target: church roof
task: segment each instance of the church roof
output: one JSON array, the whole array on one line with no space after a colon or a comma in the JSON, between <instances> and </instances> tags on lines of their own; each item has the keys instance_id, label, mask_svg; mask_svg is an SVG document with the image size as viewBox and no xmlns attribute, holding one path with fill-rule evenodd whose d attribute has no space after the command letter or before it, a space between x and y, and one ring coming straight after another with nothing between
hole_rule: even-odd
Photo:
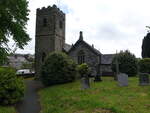
<instances>
[{"instance_id":1,"label":"church roof","mask_svg":"<svg viewBox=\"0 0 150 113\"><path fill-rule=\"evenodd\" d=\"M85 41L83 40L83 36L81 31L80 34L78 41L73 45L69 47L71 47L68 52L69 54L72 50L73 52L75 48L81 44L85 45L86 47L94 53L99 56L100 54L101 56L101 64L104 65L110 65L112 63L113 57L116 55L114 54L103 54L98 50L89 44Z\"/></svg>"},{"instance_id":2,"label":"church roof","mask_svg":"<svg viewBox=\"0 0 150 113\"><path fill-rule=\"evenodd\" d=\"M101 53L101 52L93 47L89 44L83 40L83 36L81 30L80 33L79 39L71 48L68 52L70 52L74 50L78 45L82 43L83 44L88 48L94 53L98 55L102 54Z\"/></svg>"},{"instance_id":3,"label":"church roof","mask_svg":"<svg viewBox=\"0 0 150 113\"><path fill-rule=\"evenodd\" d=\"M101 57L101 64L108 65L106 64L111 64L114 56L116 55L114 54L103 54Z\"/></svg>"},{"instance_id":4,"label":"church roof","mask_svg":"<svg viewBox=\"0 0 150 113\"><path fill-rule=\"evenodd\" d=\"M63 48L67 53L71 48L71 45L70 45L66 43Z\"/></svg>"}]
</instances>

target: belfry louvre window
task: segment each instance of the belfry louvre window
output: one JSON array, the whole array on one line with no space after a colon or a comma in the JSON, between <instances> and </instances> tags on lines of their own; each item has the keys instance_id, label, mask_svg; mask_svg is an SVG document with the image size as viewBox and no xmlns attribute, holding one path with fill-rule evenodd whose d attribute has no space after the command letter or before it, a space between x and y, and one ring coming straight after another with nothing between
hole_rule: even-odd
<instances>
[{"instance_id":1,"label":"belfry louvre window","mask_svg":"<svg viewBox=\"0 0 150 113\"><path fill-rule=\"evenodd\" d=\"M84 50L83 52L82 50L78 52L78 64L86 63L85 62L85 57Z\"/></svg>"},{"instance_id":2,"label":"belfry louvre window","mask_svg":"<svg viewBox=\"0 0 150 113\"><path fill-rule=\"evenodd\" d=\"M47 25L47 19L45 17L43 20L43 26L46 27Z\"/></svg>"},{"instance_id":3,"label":"belfry louvre window","mask_svg":"<svg viewBox=\"0 0 150 113\"><path fill-rule=\"evenodd\" d=\"M59 28L62 29L63 28L63 24L62 21L59 21Z\"/></svg>"}]
</instances>

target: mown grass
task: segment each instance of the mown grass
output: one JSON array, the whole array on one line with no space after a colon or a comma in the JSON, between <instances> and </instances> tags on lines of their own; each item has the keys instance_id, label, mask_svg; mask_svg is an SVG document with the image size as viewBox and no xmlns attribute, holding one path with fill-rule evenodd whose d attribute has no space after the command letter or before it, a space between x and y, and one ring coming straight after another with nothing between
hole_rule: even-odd
<instances>
[{"instance_id":1,"label":"mown grass","mask_svg":"<svg viewBox=\"0 0 150 113\"><path fill-rule=\"evenodd\" d=\"M113 80L113 78L108 77L104 77L102 82L97 83L91 82L91 88L87 90L81 90L80 85L80 81L79 81L72 83L61 85L54 86L41 90L39 93L41 97L40 99L41 101L42 109L41 113L150 113L150 86L139 86L138 81L139 80L135 77L129 78L129 86L125 87L120 87L118 86L116 81Z\"/></svg>"},{"instance_id":2,"label":"mown grass","mask_svg":"<svg viewBox=\"0 0 150 113\"><path fill-rule=\"evenodd\" d=\"M3 107L5 106L0 106L0 113L16 113L16 111L14 107L10 107L9 105L9 107L7 106Z\"/></svg>"}]
</instances>

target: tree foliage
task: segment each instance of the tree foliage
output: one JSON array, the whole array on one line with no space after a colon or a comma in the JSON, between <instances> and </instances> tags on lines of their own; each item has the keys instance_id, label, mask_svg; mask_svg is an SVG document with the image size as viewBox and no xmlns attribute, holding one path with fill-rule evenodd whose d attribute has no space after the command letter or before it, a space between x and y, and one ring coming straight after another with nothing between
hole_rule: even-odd
<instances>
[{"instance_id":1,"label":"tree foliage","mask_svg":"<svg viewBox=\"0 0 150 113\"><path fill-rule=\"evenodd\" d=\"M144 58L138 61L140 62L138 63L139 65L139 71L143 73L150 73L150 58Z\"/></svg>"},{"instance_id":2,"label":"tree foliage","mask_svg":"<svg viewBox=\"0 0 150 113\"><path fill-rule=\"evenodd\" d=\"M146 33L148 34L144 37L142 44L142 57L145 58L150 58L150 33Z\"/></svg>"},{"instance_id":3,"label":"tree foliage","mask_svg":"<svg viewBox=\"0 0 150 113\"><path fill-rule=\"evenodd\" d=\"M82 64L81 64L77 66L77 70L81 77L85 77L89 75L90 74L90 70L89 66L85 63L84 63Z\"/></svg>"},{"instance_id":4,"label":"tree foliage","mask_svg":"<svg viewBox=\"0 0 150 113\"><path fill-rule=\"evenodd\" d=\"M133 75L132 76L137 74L137 69L138 71L137 64L138 63L136 57L135 59L135 55L131 53L127 50L126 51L122 51L116 55L115 56L113 59L112 63L112 67L111 65L113 71L116 72L116 58L117 58L119 66L119 70L121 73L125 73L129 75L129 76Z\"/></svg>"},{"instance_id":5,"label":"tree foliage","mask_svg":"<svg viewBox=\"0 0 150 113\"><path fill-rule=\"evenodd\" d=\"M23 81L21 78L17 78L16 73L15 75L15 70L14 70L11 68L4 68L0 67L0 104L3 105L15 104L17 102L24 96L24 92L25 88Z\"/></svg>"},{"instance_id":6,"label":"tree foliage","mask_svg":"<svg viewBox=\"0 0 150 113\"><path fill-rule=\"evenodd\" d=\"M8 53L11 49L7 45L10 40L11 36L15 42L16 46L22 49L23 49L23 46L27 44L27 43L30 39L28 34L26 32L26 27L25 27L27 23L28 19L29 12L28 7L28 2L25 0L0 0L0 56L0 63L1 65L4 61Z\"/></svg>"},{"instance_id":7,"label":"tree foliage","mask_svg":"<svg viewBox=\"0 0 150 113\"><path fill-rule=\"evenodd\" d=\"M47 58L46 58L42 67L41 74L41 76L40 77L44 85L45 84L47 86L51 85L64 83L73 81L74 79L75 81L76 73L76 65L74 61L68 56L64 53L58 52L54 52L50 54L49 54Z\"/></svg>"}]
</instances>

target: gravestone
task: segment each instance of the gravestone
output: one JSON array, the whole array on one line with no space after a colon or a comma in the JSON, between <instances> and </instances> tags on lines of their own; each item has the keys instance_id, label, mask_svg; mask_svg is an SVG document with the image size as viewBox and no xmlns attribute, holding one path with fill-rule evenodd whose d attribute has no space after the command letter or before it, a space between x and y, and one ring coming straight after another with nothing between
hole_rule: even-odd
<instances>
[{"instance_id":1,"label":"gravestone","mask_svg":"<svg viewBox=\"0 0 150 113\"><path fill-rule=\"evenodd\" d=\"M82 77L81 80L81 89L86 89L90 88L90 86L89 77Z\"/></svg>"},{"instance_id":2,"label":"gravestone","mask_svg":"<svg viewBox=\"0 0 150 113\"><path fill-rule=\"evenodd\" d=\"M119 86L128 86L128 75L124 73L121 73L117 75L118 82Z\"/></svg>"},{"instance_id":3,"label":"gravestone","mask_svg":"<svg viewBox=\"0 0 150 113\"><path fill-rule=\"evenodd\" d=\"M150 85L149 74L145 73L140 73L139 76L139 85Z\"/></svg>"}]
</instances>

